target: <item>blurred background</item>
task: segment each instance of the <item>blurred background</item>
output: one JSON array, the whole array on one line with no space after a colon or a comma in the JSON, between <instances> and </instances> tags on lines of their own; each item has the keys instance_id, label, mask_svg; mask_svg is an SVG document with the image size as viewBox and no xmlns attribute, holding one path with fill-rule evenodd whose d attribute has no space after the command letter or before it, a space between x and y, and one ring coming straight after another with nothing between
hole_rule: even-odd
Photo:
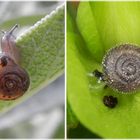
<instances>
[{"instance_id":1,"label":"blurred background","mask_svg":"<svg viewBox=\"0 0 140 140\"><path fill-rule=\"evenodd\" d=\"M7 112L2 114L1 112L0 115L0 138L64 138L64 124L65 120L64 119L65 113L64 102L65 98L64 91L65 93L64 84L65 84L64 79L64 75L63 75L52 83L25 101L21 103L17 106L11 109ZM20 30L15 32L18 34L15 36L17 36L34 24L37 21L54 10L60 5L64 3L63 1L59 2L40 2L10 2L6 1L8 2L0 2L0 10L1 8L0 17L0 29L2 30L5 28L10 27L16 23L20 24Z\"/></svg>"}]
</instances>

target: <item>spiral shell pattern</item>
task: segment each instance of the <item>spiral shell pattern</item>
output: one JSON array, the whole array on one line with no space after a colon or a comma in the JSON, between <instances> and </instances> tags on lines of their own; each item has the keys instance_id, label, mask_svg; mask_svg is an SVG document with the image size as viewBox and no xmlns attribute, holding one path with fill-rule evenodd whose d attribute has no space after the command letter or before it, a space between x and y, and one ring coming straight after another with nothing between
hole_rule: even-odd
<instances>
[{"instance_id":1,"label":"spiral shell pattern","mask_svg":"<svg viewBox=\"0 0 140 140\"><path fill-rule=\"evenodd\" d=\"M110 49L106 55L105 56L102 63L103 65L104 78L106 82L107 85L120 92L126 93L128 92L132 92L140 88L140 49L138 46L130 44L122 44L117 47Z\"/></svg>"},{"instance_id":2,"label":"spiral shell pattern","mask_svg":"<svg viewBox=\"0 0 140 140\"><path fill-rule=\"evenodd\" d=\"M14 62L11 58L7 57L6 56L7 62L8 62L6 66L1 66L0 69L0 99L5 100L12 100L16 99L24 94L27 90L29 86L29 77L26 71L18 65L15 63Z\"/></svg>"}]
</instances>

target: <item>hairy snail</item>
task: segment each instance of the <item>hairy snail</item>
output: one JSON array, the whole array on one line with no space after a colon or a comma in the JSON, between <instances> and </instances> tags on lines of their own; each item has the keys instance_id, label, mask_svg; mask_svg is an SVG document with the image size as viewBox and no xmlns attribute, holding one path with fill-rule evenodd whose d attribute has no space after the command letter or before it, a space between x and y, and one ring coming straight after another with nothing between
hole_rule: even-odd
<instances>
[{"instance_id":1,"label":"hairy snail","mask_svg":"<svg viewBox=\"0 0 140 140\"><path fill-rule=\"evenodd\" d=\"M94 71L94 75L97 77L100 77L101 80L105 82L107 86L118 91L119 92L125 93L129 93L138 90L140 87L140 49L138 46L130 44L123 44L116 47L110 49L104 57L102 62L103 68L103 73L102 73L97 70Z\"/></svg>"},{"instance_id":2,"label":"hairy snail","mask_svg":"<svg viewBox=\"0 0 140 140\"><path fill-rule=\"evenodd\" d=\"M1 45L0 62L0 100L13 100L18 98L24 94L27 90L29 86L30 82L28 73L18 64L19 57L19 53L17 48L16 47L15 38L13 35L13 31L18 27L17 23L10 31L6 32L4 32L4 35L1 40Z\"/></svg>"},{"instance_id":3,"label":"hairy snail","mask_svg":"<svg viewBox=\"0 0 140 140\"><path fill-rule=\"evenodd\" d=\"M117 91L125 93L132 92L139 89L140 87L140 49L138 46L130 44L123 44L119 46L111 49L108 52L105 56L102 63L103 65L103 67L104 79L107 85L112 88L117 90Z\"/></svg>"}]
</instances>

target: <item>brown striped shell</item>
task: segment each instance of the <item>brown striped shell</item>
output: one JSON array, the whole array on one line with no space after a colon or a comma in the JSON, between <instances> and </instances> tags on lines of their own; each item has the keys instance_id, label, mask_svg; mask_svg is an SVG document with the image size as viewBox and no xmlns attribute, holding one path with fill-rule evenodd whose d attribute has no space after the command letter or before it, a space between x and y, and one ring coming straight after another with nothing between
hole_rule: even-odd
<instances>
[{"instance_id":1,"label":"brown striped shell","mask_svg":"<svg viewBox=\"0 0 140 140\"><path fill-rule=\"evenodd\" d=\"M19 52L16 47L15 38L12 33L17 27L17 25L15 25L9 32L5 32L5 33L1 41L1 48L2 52L0 54L0 100L13 100L18 98L24 94L27 90L29 87L30 82L28 73L18 64L18 60Z\"/></svg>"}]
</instances>

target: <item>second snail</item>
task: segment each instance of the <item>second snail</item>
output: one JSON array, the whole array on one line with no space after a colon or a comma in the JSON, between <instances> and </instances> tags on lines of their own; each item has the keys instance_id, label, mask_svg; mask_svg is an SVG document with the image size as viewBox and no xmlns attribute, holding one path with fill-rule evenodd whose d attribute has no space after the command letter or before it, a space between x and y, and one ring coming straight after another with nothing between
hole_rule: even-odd
<instances>
[{"instance_id":1,"label":"second snail","mask_svg":"<svg viewBox=\"0 0 140 140\"><path fill-rule=\"evenodd\" d=\"M99 78L103 80L107 86L119 92L124 93L132 93L137 90L140 89L140 49L138 46L130 44L123 44L109 50L105 56L102 63L103 67L103 73L100 73L98 70L94 71L96 77L101 77Z\"/></svg>"},{"instance_id":2,"label":"second snail","mask_svg":"<svg viewBox=\"0 0 140 140\"><path fill-rule=\"evenodd\" d=\"M109 87L118 92L120 92L126 94L134 93L134 91L136 91L140 89L140 49L137 45L127 44L122 44L110 49L106 54L103 59L102 63L103 69L103 73L96 70L93 72L95 76L105 83L106 84L105 87ZM118 103L118 99L116 97L110 96L105 96L104 95L103 100L104 105L110 108L114 108L117 104Z\"/></svg>"},{"instance_id":3,"label":"second snail","mask_svg":"<svg viewBox=\"0 0 140 140\"><path fill-rule=\"evenodd\" d=\"M27 90L29 87L30 82L28 73L27 73L25 69L24 69L18 64L19 62L19 52L17 46L16 48L15 37L13 34L13 31L18 27L17 23L10 31L6 32L4 32L4 35L1 40L1 45L0 62L0 100L13 100L18 98L24 94Z\"/></svg>"}]
</instances>

